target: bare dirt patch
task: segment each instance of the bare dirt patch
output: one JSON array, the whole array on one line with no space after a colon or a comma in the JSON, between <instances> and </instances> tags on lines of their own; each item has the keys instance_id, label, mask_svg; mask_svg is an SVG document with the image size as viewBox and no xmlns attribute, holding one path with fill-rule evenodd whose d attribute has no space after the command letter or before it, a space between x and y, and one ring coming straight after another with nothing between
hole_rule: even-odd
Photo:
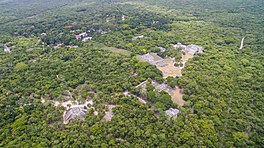
<instances>
[{"instance_id":1,"label":"bare dirt patch","mask_svg":"<svg viewBox=\"0 0 264 148\"><path fill-rule=\"evenodd\" d=\"M107 121L111 121L111 120L113 116L112 109L117 106L113 105L108 105L108 109L105 113L104 119Z\"/></svg>"},{"instance_id":2,"label":"bare dirt patch","mask_svg":"<svg viewBox=\"0 0 264 148\"><path fill-rule=\"evenodd\" d=\"M182 62L186 62L190 59L193 58L193 55L186 53L187 54L182 54L182 60L181 58Z\"/></svg>"},{"instance_id":3,"label":"bare dirt patch","mask_svg":"<svg viewBox=\"0 0 264 148\"><path fill-rule=\"evenodd\" d=\"M187 53L183 54L182 53L181 63L183 63L183 66L182 67L178 67L174 66L175 62L172 58L163 59L166 64L166 66L157 66L157 68L161 71L162 71L164 79L165 78L166 78L170 76L174 77L179 76L179 77L182 76L182 70L185 66L185 64L189 59L193 58L193 55Z\"/></svg>"},{"instance_id":4,"label":"bare dirt patch","mask_svg":"<svg viewBox=\"0 0 264 148\"><path fill-rule=\"evenodd\" d=\"M183 106L185 102L183 99L183 96L182 89L179 89L177 86L175 89L171 89L170 92L172 99L172 101L180 106Z\"/></svg>"},{"instance_id":5,"label":"bare dirt patch","mask_svg":"<svg viewBox=\"0 0 264 148\"><path fill-rule=\"evenodd\" d=\"M166 78L170 76L174 77L178 76L182 76L181 69L179 67L175 67L174 65L174 61L170 58L164 60L164 62L168 65L161 67L156 67L161 71L162 71L164 79L165 78Z\"/></svg>"}]
</instances>

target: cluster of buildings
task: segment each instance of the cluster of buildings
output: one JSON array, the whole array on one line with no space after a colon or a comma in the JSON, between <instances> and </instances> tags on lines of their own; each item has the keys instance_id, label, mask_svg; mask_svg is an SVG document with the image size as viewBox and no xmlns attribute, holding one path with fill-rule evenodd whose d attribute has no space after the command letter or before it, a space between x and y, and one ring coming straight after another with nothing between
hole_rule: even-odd
<instances>
[{"instance_id":1,"label":"cluster of buildings","mask_svg":"<svg viewBox=\"0 0 264 148\"><path fill-rule=\"evenodd\" d=\"M171 45L175 48L177 48L182 50L187 53L191 55L193 55L197 53L202 53L204 49L203 48L203 47L196 45L192 44L190 45L184 45L180 43L176 43L178 44Z\"/></svg>"},{"instance_id":2,"label":"cluster of buildings","mask_svg":"<svg viewBox=\"0 0 264 148\"><path fill-rule=\"evenodd\" d=\"M164 91L168 93L169 93L170 89L167 84L163 83L161 83L161 84L155 81L152 81L151 84L156 88L154 89L158 92ZM136 86L136 88L146 88L146 82L148 81L145 81Z\"/></svg>"},{"instance_id":3,"label":"cluster of buildings","mask_svg":"<svg viewBox=\"0 0 264 148\"><path fill-rule=\"evenodd\" d=\"M83 40L81 41L85 42L89 40L92 40L92 37L89 37L87 33L88 32L84 32L82 33L81 33L77 35L75 35L75 38L78 40Z\"/></svg>"},{"instance_id":4,"label":"cluster of buildings","mask_svg":"<svg viewBox=\"0 0 264 148\"><path fill-rule=\"evenodd\" d=\"M171 95L169 86L167 84L163 83L160 84L160 83L153 81L150 83L155 87L155 91L159 92L164 91L170 94ZM169 117L173 117L177 118L178 115L180 111L178 111L180 110L175 108L171 108L165 111L165 112ZM148 81L145 81L141 83L137 86L135 87L138 88L145 89L146 87L146 82Z\"/></svg>"}]
</instances>

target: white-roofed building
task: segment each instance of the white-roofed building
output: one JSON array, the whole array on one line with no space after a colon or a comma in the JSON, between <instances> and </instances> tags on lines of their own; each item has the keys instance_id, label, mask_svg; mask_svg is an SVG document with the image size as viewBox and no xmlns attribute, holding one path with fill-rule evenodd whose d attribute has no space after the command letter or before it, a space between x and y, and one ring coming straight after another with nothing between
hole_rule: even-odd
<instances>
[{"instance_id":1,"label":"white-roofed building","mask_svg":"<svg viewBox=\"0 0 264 148\"><path fill-rule=\"evenodd\" d=\"M82 42L85 42L89 40L92 40L92 37L86 37L84 38L83 38Z\"/></svg>"}]
</instances>

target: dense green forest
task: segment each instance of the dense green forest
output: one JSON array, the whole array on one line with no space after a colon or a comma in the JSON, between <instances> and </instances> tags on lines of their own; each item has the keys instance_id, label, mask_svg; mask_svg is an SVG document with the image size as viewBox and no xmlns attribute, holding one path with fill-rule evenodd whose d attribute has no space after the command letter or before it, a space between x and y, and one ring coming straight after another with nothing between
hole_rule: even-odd
<instances>
[{"instance_id":1,"label":"dense green forest","mask_svg":"<svg viewBox=\"0 0 264 148\"><path fill-rule=\"evenodd\" d=\"M0 0L0 139L0 147L244 147L264 147L264 15L264 0L177 0L74 0ZM185 45L194 44L202 46L205 51L201 54L197 54L185 64L181 77L172 77L164 78L162 72L155 66L138 60L137 56L152 52L156 53L163 58L171 57L177 62L181 59L182 51L173 49L172 45L180 42ZM56 106L54 102L70 101L82 102L93 100L93 106L86 106L87 111L83 119L77 118L66 124L62 121L66 107L61 105ZM184 106L174 103L168 92L163 91L157 92L151 81L167 84L172 88L177 87L183 89ZM170 108L178 108L179 112L177 118L170 118L164 111ZM104 117L110 105L115 106L112 111L113 116L111 121L106 121ZM135 86L146 80L146 90L142 90ZM242 37L245 37L243 48L239 48ZM146 99L146 104L139 100L140 96ZM77 38L80 34L85 32L89 34ZM165 52L161 51L159 47L166 48Z\"/></svg>"}]
</instances>

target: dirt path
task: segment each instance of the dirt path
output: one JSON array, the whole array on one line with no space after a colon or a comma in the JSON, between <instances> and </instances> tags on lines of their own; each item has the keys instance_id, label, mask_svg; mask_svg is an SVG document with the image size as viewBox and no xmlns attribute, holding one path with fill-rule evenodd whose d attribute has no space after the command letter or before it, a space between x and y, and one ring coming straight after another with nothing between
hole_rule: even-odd
<instances>
[{"instance_id":1,"label":"dirt path","mask_svg":"<svg viewBox=\"0 0 264 148\"><path fill-rule=\"evenodd\" d=\"M243 37L241 41L240 50L243 49L244 43L244 41L245 37Z\"/></svg>"},{"instance_id":2,"label":"dirt path","mask_svg":"<svg viewBox=\"0 0 264 148\"><path fill-rule=\"evenodd\" d=\"M126 91L122 93L126 96L132 96L138 99L139 101L140 102L144 104L148 103L143 99L135 95L131 94L127 91ZM140 86L146 82L145 80L144 82L142 82Z\"/></svg>"},{"instance_id":3,"label":"dirt path","mask_svg":"<svg viewBox=\"0 0 264 148\"><path fill-rule=\"evenodd\" d=\"M143 81L143 82L136 86L136 88L140 87L146 83L146 81ZM125 93L124 95L126 95Z\"/></svg>"}]
</instances>

